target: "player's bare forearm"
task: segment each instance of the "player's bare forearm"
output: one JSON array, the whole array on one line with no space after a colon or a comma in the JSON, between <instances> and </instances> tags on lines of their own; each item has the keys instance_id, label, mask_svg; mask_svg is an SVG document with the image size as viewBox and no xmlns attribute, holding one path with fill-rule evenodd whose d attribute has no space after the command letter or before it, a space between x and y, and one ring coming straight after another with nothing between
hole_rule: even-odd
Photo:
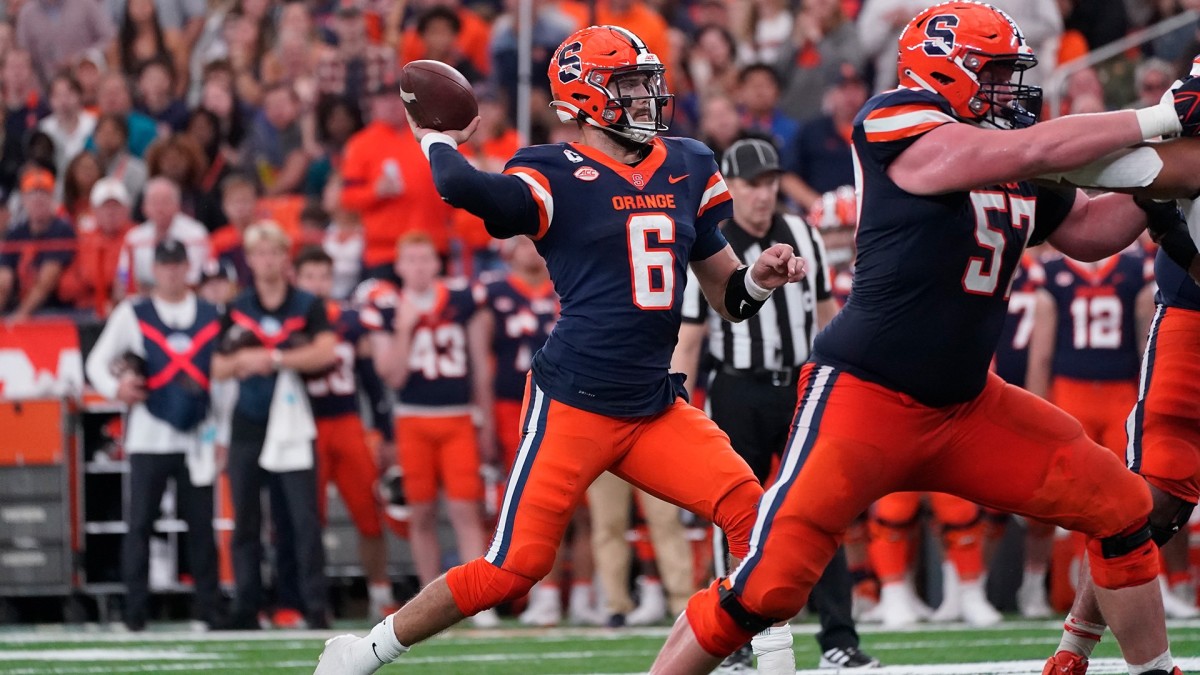
<instances>
[{"instance_id":1,"label":"player's bare forearm","mask_svg":"<svg viewBox=\"0 0 1200 675\"><path fill-rule=\"evenodd\" d=\"M374 367L381 380L388 386L394 389L401 389L406 382L408 374L407 364L410 339L402 339L394 333L375 333L371 336Z\"/></svg>"},{"instance_id":2,"label":"player's bare forearm","mask_svg":"<svg viewBox=\"0 0 1200 675\"><path fill-rule=\"evenodd\" d=\"M1135 111L1119 111L1111 113L1072 115L1016 130L983 129L967 124L945 124L925 134L897 157L888 170L889 176L903 189L914 194L928 195L973 189L981 186L1028 180L1044 175L1065 172L1090 163L1118 150L1141 142L1143 138Z\"/></svg>"},{"instance_id":3,"label":"player's bare forearm","mask_svg":"<svg viewBox=\"0 0 1200 675\"><path fill-rule=\"evenodd\" d=\"M283 351L282 354L281 367L295 370L302 373L313 373L325 370L336 364L337 360L335 351L338 337L331 331L326 331L318 334L310 344Z\"/></svg>"},{"instance_id":4,"label":"player's bare forearm","mask_svg":"<svg viewBox=\"0 0 1200 675\"><path fill-rule=\"evenodd\" d=\"M1049 394L1054 345L1057 332L1057 316L1055 300L1045 291L1040 289L1037 293L1034 325L1027 356L1028 361L1025 388L1032 393L1043 398L1048 398Z\"/></svg>"},{"instance_id":5,"label":"player's bare forearm","mask_svg":"<svg viewBox=\"0 0 1200 675\"><path fill-rule=\"evenodd\" d=\"M494 361L491 357L491 349L494 321L490 311L480 310L470 320L467 327L468 353L472 378L472 400L485 420L490 421L493 412L494 390Z\"/></svg>"},{"instance_id":6,"label":"player's bare forearm","mask_svg":"<svg viewBox=\"0 0 1200 675\"><path fill-rule=\"evenodd\" d=\"M1092 199L1080 194L1066 219L1048 240L1055 248L1071 258L1086 262L1096 261L1119 252L1134 242L1146 227L1146 213L1135 204L1131 196L1119 194L1105 194Z\"/></svg>"}]
</instances>

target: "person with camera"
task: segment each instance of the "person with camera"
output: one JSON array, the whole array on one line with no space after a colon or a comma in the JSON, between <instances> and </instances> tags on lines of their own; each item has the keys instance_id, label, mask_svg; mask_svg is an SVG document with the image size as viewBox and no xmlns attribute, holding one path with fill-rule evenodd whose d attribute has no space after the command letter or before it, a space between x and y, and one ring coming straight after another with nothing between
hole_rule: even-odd
<instances>
[{"instance_id":1,"label":"person with camera","mask_svg":"<svg viewBox=\"0 0 1200 675\"><path fill-rule=\"evenodd\" d=\"M129 405L124 445L130 464L128 525L122 564L126 593L124 624L132 631L144 630L149 612L149 543L168 479L175 481L177 511L188 527L187 541L190 569L195 585L194 618L211 626L215 622L219 598L216 553L213 530L213 461L204 461L201 428L209 413L210 364L220 327L219 314L215 306L196 297L187 284L189 266L186 248L178 240L166 239L155 245L152 270L154 285L149 295L125 299L114 310L86 361L87 378L101 395Z\"/></svg>"}]
</instances>

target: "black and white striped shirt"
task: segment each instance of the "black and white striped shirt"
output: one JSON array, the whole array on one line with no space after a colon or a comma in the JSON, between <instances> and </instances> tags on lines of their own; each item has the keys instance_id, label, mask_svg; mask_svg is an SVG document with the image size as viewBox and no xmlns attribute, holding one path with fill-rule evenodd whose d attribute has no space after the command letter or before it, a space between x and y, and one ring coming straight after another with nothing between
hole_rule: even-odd
<instances>
[{"instance_id":1,"label":"black and white striped shirt","mask_svg":"<svg viewBox=\"0 0 1200 675\"><path fill-rule=\"evenodd\" d=\"M766 235L758 238L729 220L721 228L732 249L745 264L752 265L765 249L777 243L787 243L804 260L807 272L805 279L776 290L756 315L740 323L729 323L708 306L695 275L689 272L682 311L686 323L708 323L709 349L714 358L730 367L740 370L780 370L801 365L808 359L816 329L816 302L832 298L832 283L824 244L818 232L797 216L776 214Z\"/></svg>"}]
</instances>

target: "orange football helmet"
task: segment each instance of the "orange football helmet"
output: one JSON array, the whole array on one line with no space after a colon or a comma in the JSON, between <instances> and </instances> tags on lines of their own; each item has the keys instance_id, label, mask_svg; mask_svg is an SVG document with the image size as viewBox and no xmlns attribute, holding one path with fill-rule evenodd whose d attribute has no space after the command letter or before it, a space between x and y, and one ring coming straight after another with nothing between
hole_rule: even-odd
<instances>
[{"instance_id":1,"label":"orange football helmet","mask_svg":"<svg viewBox=\"0 0 1200 675\"><path fill-rule=\"evenodd\" d=\"M1023 84L1024 71L1037 65L1037 59L1018 26L1006 13L986 3L968 0L935 4L919 14L906 26L899 39L898 75L900 86L918 88L935 92L946 99L957 116L967 121L987 121L1001 129L1028 126L1036 122L1041 109L1042 93L1040 88ZM992 65L999 73L1008 68L1017 81L981 81L980 73Z\"/></svg>"},{"instance_id":2,"label":"orange football helmet","mask_svg":"<svg viewBox=\"0 0 1200 675\"><path fill-rule=\"evenodd\" d=\"M638 143L646 143L669 128L669 123L664 121L664 112L673 97L668 92L664 77L665 67L636 34L617 26L594 26L578 30L561 44L551 59L548 70L553 100L550 104L563 122L578 120ZM648 102L650 120L636 121L634 107L641 101Z\"/></svg>"}]
</instances>

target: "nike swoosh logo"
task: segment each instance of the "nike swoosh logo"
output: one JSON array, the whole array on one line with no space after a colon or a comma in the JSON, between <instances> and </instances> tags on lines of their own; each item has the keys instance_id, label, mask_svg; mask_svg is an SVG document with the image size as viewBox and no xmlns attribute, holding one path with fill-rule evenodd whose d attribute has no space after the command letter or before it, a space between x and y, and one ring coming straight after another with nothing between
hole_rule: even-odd
<instances>
[{"instance_id":1,"label":"nike swoosh logo","mask_svg":"<svg viewBox=\"0 0 1200 675\"><path fill-rule=\"evenodd\" d=\"M685 174L677 177L673 176L668 176L668 180L670 184L675 184L687 178L691 174Z\"/></svg>"},{"instance_id":2,"label":"nike swoosh logo","mask_svg":"<svg viewBox=\"0 0 1200 675\"><path fill-rule=\"evenodd\" d=\"M741 300L739 308L739 313L744 313L750 306L745 300Z\"/></svg>"},{"instance_id":3,"label":"nike swoosh logo","mask_svg":"<svg viewBox=\"0 0 1200 675\"><path fill-rule=\"evenodd\" d=\"M379 657L377 651L376 652L377 643L373 642L372 645L372 649L373 653L376 657L381 663L386 664L385 660Z\"/></svg>"}]
</instances>

